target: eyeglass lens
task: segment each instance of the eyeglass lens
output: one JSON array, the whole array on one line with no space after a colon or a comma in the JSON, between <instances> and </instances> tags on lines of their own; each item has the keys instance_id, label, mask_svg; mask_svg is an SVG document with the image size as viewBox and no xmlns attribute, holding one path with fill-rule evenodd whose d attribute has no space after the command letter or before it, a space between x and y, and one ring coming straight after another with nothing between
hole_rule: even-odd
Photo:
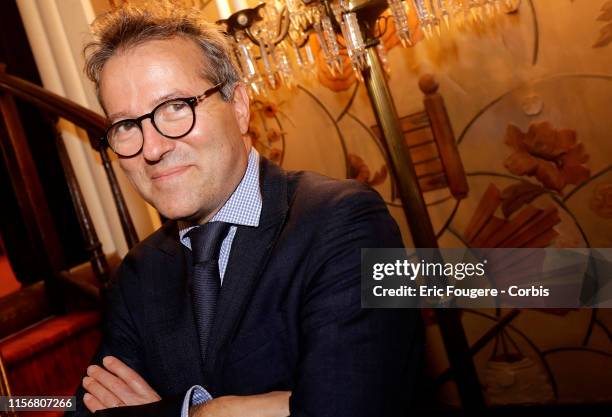
<instances>
[{"instance_id":1,"label":"eyeglass lens","mask_svg":"<svg viewBox=\"0 0 612 417\"><path fill-rule=\"evenodd\" d=\"M194 112L192 107L188 102L181 100L172 100L162 104L155 109L152 116L153 120L153 124L157 131L163 135L170 138L179 138L187 134L192 127L194 120ZM107 136L110 146L117 154L125 156L130 156L139 152L143 144L144 139L142 129L135 120L127 120L117 124L112 127Z\"/></svg>"}]
</instances>

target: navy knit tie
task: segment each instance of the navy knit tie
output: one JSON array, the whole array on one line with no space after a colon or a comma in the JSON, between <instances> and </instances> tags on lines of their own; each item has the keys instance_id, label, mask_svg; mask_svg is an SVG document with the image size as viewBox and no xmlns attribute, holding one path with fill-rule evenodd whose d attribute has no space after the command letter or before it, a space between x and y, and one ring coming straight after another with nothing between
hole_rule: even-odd
<instances>
[{"instance_id":1,"label":"navy knit tie","mask_svg":"<svg viewBox=\"0 0 612 417\"><path fill-rule=\"evenodd\" d=\"M230 225L223 222L211 222L195 228L188 232L191 244L194 265L192 276L192 301L197 327L202 357L205 363L208 343L215 316L220 285L220 277L218 261L221 244Z\"/></svg>"}]
</instances>

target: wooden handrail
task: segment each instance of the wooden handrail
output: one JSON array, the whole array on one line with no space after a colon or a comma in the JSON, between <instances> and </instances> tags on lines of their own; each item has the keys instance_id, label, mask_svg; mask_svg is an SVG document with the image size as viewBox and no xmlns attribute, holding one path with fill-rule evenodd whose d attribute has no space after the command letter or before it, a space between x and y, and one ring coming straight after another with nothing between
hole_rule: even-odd
<instances>
[{"instance_id":1,"label":"wooden handrail","mask_svg":"<svg viewBox=\"0 0 612 417\"><path fill-rule=\"evenodd\" d=\"M104 117L82 106L32 83L6 73L2 65L0 65L0 90L30 103L54 115L65 119L89 132L91 138L90 141L93 148L99 151L99 138L101 138L105 131L106 121Z\"/></svg>"}]
</instances>

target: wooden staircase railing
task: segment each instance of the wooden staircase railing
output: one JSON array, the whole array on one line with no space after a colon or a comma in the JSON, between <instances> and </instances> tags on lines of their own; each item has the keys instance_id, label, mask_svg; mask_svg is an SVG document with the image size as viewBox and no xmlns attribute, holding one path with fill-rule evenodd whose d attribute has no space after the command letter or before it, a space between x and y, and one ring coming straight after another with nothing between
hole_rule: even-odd
<instances>
[{"instance_id":1,"label":"wooden staircase railing","mask_svg":"<svg viewBox=\"0 0 612 417\"><path fill-rule=\"evenodd\" d=\"M0 152L4 160L17 203L27 229L24 233L34 245L32 260L41 264L43 282L38 281L0 299L0 395L8 395L10 381L15 395L47 395L53 388L55 395L70 395L77 388L100 338L100 315L89 300L100 297L100 290L109 284L111 269L109 265L118 264L118 256L106 258L61 135L56 125L60 118L69 121L86 132L90 145L98 152L109 183L127 245L131 248L139 241L106 149L99 144L104 131L105 119L96 113L24 80L7 74L4 65L0 63ZM26 102L41 110L54 127L56 147L89 257L89 263L68 270L59 237L61 232L54 224L27 138L15 99ZM50 376L48 371L62 366L62 373ZM76 290L77 297L66 296L64 291L74 295Z\"/></svg>"},{"instance_id":2,"label":"wooden staircase railing","mask_svg":"<svg viewBox=\"0 0 612 417\"><path fill-rule=\"evenodd\" d=\"M99 138L103 135L106 119L92 111L29 82L7 74L4 65L0 65L0 109L8 137L1 138L0 146L11 175L11 180L15 189L20 207L27 219L31 220L29 233L38 235L44 246L45 258L52 273L56 275L61 271L63 256L56 231L51 220L40 182L18 113L14 98L18 98L32 104L51 116L53 121L62 118L83 129L86 133L92 147L99 153L111 190L127 244L130 248L138 242L138 238L106 149L100 146ZM90 263L100 286L105 288L109 279L109 268L63 141L61 135L56 133L56 143L61 162L83 236L90 254Z\"/></svg>"}]
</instances>

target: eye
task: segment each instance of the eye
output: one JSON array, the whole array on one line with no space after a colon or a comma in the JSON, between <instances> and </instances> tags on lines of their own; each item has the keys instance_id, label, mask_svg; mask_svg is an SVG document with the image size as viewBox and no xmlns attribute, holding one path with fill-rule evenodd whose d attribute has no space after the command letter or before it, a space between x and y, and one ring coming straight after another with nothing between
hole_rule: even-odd
<instances>
[{"instance_id":1,"label":"eye","mask_svg":"<svg viewBox=\"0 0 612 417\"><path fill-rule=\"evenodd\" d=\"M186 101L180 100L173 100L163 104L157 109L154 116L156 123L173 122L182 120L188 118L192 118L192 113L190 105Z\"/></svg>"},{"instance_id":2,"label":"eye","mask_svg":"<svg viewBox=\"0 0 612 417\"><path fill-rule=\"evenodd\" d=\"M129 120L125 120L114 125L110 132L109 131L108 139L112 142L128 141L135 137L138 137L140 134L140 129L136 122Z\"/></svg>"},{"instance_id":3,"label":"eye","mask_svg":"<svg viewBox=\"0 0 612 417\"><path fill-rule=\"evenodd\" d=\"M182 101L175 101L168 104L168 109L166 109L170 112L180 112L185 111L185 110L188 106L188 104Z\"/></svg>"},{"instance_id":4,"label":"eye","mask_svg":"<svg viewBox=\"0 0 612 417\"><path fill-rule=\"evenodd\" d=\"M128 133L133 130L137 128L136 123L129 121L128 122L124 122L117 125L116 124L115 133L121 134Z\"/></svg>"}]
</instances>

